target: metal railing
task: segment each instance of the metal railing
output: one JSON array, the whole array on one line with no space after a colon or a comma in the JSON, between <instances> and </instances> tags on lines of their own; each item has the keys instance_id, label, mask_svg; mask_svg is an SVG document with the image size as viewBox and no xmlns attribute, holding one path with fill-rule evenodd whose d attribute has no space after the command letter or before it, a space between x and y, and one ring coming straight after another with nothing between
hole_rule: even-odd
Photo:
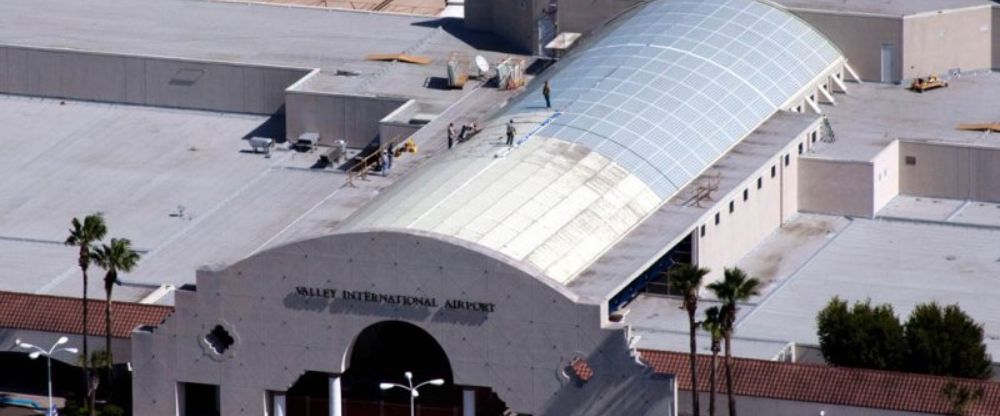
<instances>
[{"instance_id":1,"label":"metal railing","mask_svg":"<svg viewBox=\"0 0 1000 416\"><path fill-rule=\"evenodd\" d=\"M347 170L346 186L357 187L354 183L355 179L367 180L367 175L373 168L380 167L381 163L381 155L386 149L393 148L395 150L399 136L395 136L392 140L385 144L381 144L376 150L363 157L360 161L350 166Z\"/></svg>"}]
</instances>

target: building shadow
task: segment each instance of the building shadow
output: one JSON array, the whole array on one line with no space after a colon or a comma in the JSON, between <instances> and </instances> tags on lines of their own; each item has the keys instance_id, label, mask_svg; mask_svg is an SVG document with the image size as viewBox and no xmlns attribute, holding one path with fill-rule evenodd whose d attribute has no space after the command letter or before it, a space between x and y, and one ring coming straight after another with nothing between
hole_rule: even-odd
<instances>
[{"instance_id":1,"label":"building shadow","mask_svg":"<svg viewBox=\"0 0 1000 416\"><path fill-rule=\"evenodd\" d=\"M242 137L243 140L247 140L252 137L265 137L273 139L275 143L282 143L286 141L285 135L286 121L282 107L282 110L272 115L261 124L259 125Z\"/></svg>"},{"instance_id":2,"label":"building shadow","mask_svg":"<svg viewBox=\"0 0 1000 416\"><path fill-rule=\"evenodd\" d=\"M511 54L524 54L528 52L514 47L497 36L488 32L473 31L465 28L463 19L454 17L444 17L412 23L416 26L432 28L441 28L449 34L477 50Z\"/></svg>"}]
</instances>

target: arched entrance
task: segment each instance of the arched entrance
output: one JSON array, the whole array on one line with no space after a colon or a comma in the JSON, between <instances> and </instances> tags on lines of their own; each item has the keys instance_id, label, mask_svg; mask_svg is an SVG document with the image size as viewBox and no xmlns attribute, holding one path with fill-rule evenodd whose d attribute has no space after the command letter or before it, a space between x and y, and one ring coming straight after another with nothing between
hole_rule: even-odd
<instances>
[{"instance_id":1,"label":"arched entrance","mask_svg":"<svg viewBox=\"0 0 1000 416\"><path fill-rule=\"evenodd\" d=\"M415 412L416 416L466 416L464 402L473 401L472 414L486 416L501 416L506 407L489 388L459 386L455 385L451 366L445 351L432 336L416 325L399 321L385 321L367 327L357 336L346 358L347 371L340 378L343 416L408 416L410 412L410 397L408 391L398 388L384 390L379 387L380 383L408 384L404 373L411 372L414 384L435 379L445 380L442 386L427 385L419 389ZM330 375L318 372L306 372L286 393L287 416L329 416Z\"/></svg>"},{"instance_id":2,"label":"arched entrance","mask_svg":"<svg viewBox=\"0 0 1000 416\"><path fill-rule=\"evenodd\" d=\"M452 416L461 414L462 390L454 385L451 366L444 350L431 335L415 325L399 321L385 321L370 326L359 334L348 355L348 367L343 378L343 388L345 416L409 416L410 397L408 391L398 388L383 391L378 385L385 382L407 385L404 373L412 372L414 384L434 379L444 379L444 386L427 385L419 389L419 397L416 401L420 416Z\"/></svg>"}]
</instances>

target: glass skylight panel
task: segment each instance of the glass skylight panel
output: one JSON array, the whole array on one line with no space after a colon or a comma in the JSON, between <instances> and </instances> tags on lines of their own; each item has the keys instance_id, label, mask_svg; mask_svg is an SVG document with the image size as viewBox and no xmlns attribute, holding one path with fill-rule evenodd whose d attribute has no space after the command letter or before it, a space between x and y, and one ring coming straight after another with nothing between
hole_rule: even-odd
<instances>
[{"instance_id":1,"label":"glass skylight panel","mask_svg":"<svg viewBox=\"0 0 1000 416\"><path fill-rule=\"evenodd\" d=\"M553 79L555 96L565 114L543 130L543 134L578 143L620 163L664 198L683 186L767 118L782 104L841 56L822 36L788 13L751 0L668 0L652 2L619 24L590 50L571 55Z\"/></svg>"}]
</instances>

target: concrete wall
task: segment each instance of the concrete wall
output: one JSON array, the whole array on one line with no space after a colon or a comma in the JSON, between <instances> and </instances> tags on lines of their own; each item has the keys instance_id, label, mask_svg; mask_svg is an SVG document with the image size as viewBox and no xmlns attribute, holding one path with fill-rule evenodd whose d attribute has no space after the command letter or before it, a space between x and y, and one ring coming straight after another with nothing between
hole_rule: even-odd
<instances>
[{"instance_id":1,"label":"concrete wall","mask_svg":"<svg viewBox=\"0 0 1000 416\"><path fill-rule=\"evenodd\" d=\"M724 268L732 266L798 211L799 173L798 145L803 143L804 151L810 147L805 132L771 159L748 179L730 193L719 199L702 223L706 228L705 236L700 236L700 223L694 230L697 246L696 253L698 266L710 268L711 272L706 278L706 283L722 278ZM789 155L789 166L784 165L784 156ZM719 225L714 224L716 212L720 217ZM748 190L748 199L743 201L743 191ZM757 188L757 179L761 179L761 189ZM729 211L729 203L733 202L733 212ZM771 177L772 166L775 170L775 176Z\"/></svg>"},{"instance_id":2,"label":"concrete wall","mask_svg":"<svg viewBox=\"0 0 1000 416\"><path fill-rule=\"evenodd\" d=\"M851 65L863 80L879 82L881 78L881 52L882 44L893 44L896 48L894 81L902 80L902 68L904 44L902 19L897 17L885 17L866 15L855 15L790 9L791 12L808 22L825 35L840 49Z\"/></svg>"},{"instance_id":3,"label":"concrete wall","mask_svg":"<svg viewBox=\"0 0 1000 416\"><path fill-rule=\"evenodd\" d=\"M947 74L949 69L958 68L964 71L987 69L992 68L993 33L991 33L992 7L982 7L908 16L903 19L903 67L902 78L907 79L927 76L931 74Z\"/></svg>"},{"instance_id":4,"label":"concrete wall","mask_svg":"<svg viewBox=\"0 0 1000 416\"><path fill-rule=\"evenodd\" d=\"M74 347L82 350L82 344L83 336L60 333L47 332L19 329L0 329L0 345L5 351L9 345L11 350L17 350L13 347L17 339L47 349L62 336L67 336L68 342L62 347ZM129 339L117 338L112 338L112 347L113 359L115 363L123 363L131 360L131 347ZM105 349L105 338L101 336L88 336L88 347L91 352ZM79 365L78 356L67 353L61 353L52 355L53 360L58 360L71 365ZM31 350L20 350L27 353Z\"/></svg>"},{"instance_id":5,"label":"concrete wall","mask_svg":"<svg viewBox=\"0 0 1000 416\"><path fill-rule=\"evenodd\" d=\"M833 160L810 158L804 158L800 161L799 170L798 199L799 209L805 212L866 217L872 217L874 213L874 187L873 176L874 170L872 162Z\"/></svg>"},{"instance_id":6,"label":"concrete wall","mask_svg":"<svg viewBox=\"0 0 1000 416\"><path fill-rule=\"evenodd\" d=\"M577 304L525 271L470 248L432 238L390 231L334 235L275 248L258 254L220 271L199 271L196 292L181 290L175 293L176 312L152 332L136 332L133 337L133 383L135 415L176 414L176 392L179 381L220 385L222 415L262 415L266 391L285 391L307 370L338 374L347 370L351 345L362 330L376 323L392 320L413 323L437 340L449 359L456 385L492 387L515 412L536 415L671 415L673 379L650 375L629 353L624 329L602 329L599 306ZM303 296L296 294L299 286L429 297L439 300L439 307L418 307ZM236 341L223 356L205 346L205 337L214 326L222 324ZM577 382L561 375L572 358L585 357L595 374L588 382ZM488 313L445 309L442 304L449 298L495 304L495 311Z\"/></svg>"},{"instance_id":7,"label":"concrete wall","mask_svg":"<svg viewBox=\"0 0 1000 416\"><path fill-rule=\"evenodd\" d=\"M992 21L991 25L992 35L992 68L995 70L1000 70L1000 6L994 6L992 10Z\"/></svg>"},{"instance_id":8,"label":"concrete wall","mask_svg":"<svg viewBox=\"0 0 1000 416\"><path fill-rule=\"evenodd\" d=\"M816 416L822 413L831 416L914 416L922 413L905 412L883 409L846 406L811 402L805 402L746 396L736 396L737 415L799 416ZM683 391L678 392L680 415L692 415L691 395L690 391ZM727 395L716 393L716 416L729 416ZM709 393L700 393L699 397L702 415L707 414L709 399Z\"/></svg>"},{"instance_id":9,"label":"concrete wall","mask_svg":"<svg viewBox=\"0 0 1000 416\"><path fill-rule=\"evenodd\" d=\"M379 121L378 125L380 141L384 144L391 142L401 143L408 139L418 130L424 126L420 124L412 124L408 121L419 112L420 107L415 100L409 100Z\"/></svg>"},{"instance_id":10,"label":"concrete wall","mask_svg":"<svg viewBox=\"0 0 1000 416\"><path fill-rule=\"evenodd\" d=\"M380 97L313 93L289 89L285 95L286 137L293 139L305 132L315 132L320 134L320 143L330 145L336 140L345 140L350 148L364 148L379 136L379 121L408 101L408 99Z\"/></svg>"},{"instance_id":11,"label":"concrete wall","mask_svg":"<svg viewBox=\"0 0 1000 416\"><path fill-rule=\"evenodd\" d=\"M892 142L884 149L872 160L873 170L873 215L880 210L890 201L900 193L899 162L899 140Z\"/></svg>"},{"instance_id":12,"label":"concrete wall","mask_svg":"<svg viewBox=\"0 0 1000 416\"><path fill-rule=\"evenodd\" d=\"M510 43L518 52L534 54L538 54L538 33L537 22L549 0L468 0L465 4L465 27L469 29L491 32L501 37Z\"/></svg>"},{"instance_id":13,"label":"concrete wall","mask_svg":"<svg viewBox=\"0 0 1000 416\"><path fill-rule=\"evenodd\" d=\"M3 46L0 50L0 93L156 106L269 115L280 111L284 102L284 89L309 72L299 69L191 61L157 58Z\"/></svg>"},{"instance_id":14,"label":"concrete wall","mask_svg":"<svg viewBox=\"0 0 1000 416\"><path fill-rule=\"evenodd\" d=\"M1000 149L976 146L910 141L900 141L899 150L900 184L900 192L907 195L1000 202ZM906 163L908 157L914 158L915 164L911 165Z\"/></svg>"}]
</instances>

